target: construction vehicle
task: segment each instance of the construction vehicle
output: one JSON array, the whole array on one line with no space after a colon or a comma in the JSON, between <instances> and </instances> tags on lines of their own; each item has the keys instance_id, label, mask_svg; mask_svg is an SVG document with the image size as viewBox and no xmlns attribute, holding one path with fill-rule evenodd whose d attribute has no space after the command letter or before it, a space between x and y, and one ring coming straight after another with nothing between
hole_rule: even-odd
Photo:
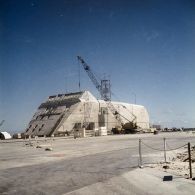
<instances>
[{"instance_id":1,"label":"construction vehicle","mask_svg":"<svg viewBox=\"0 0 195 195\"><path fill-rule=\"evenodd\" d=\"M102 86L95 76L90 67L83 59L81 56L77 56L78 60L82 65L84 69L87 73L92 82L95 86L96 88L99 92L102 98L105 102L106 103L108 108L116 119L118 121L119 125L114 127L112 130L113 133L116 134L120 134L127 133L136 132L137 126L136 121L136 117L132 112L131 115L133 116L133 120L131 121L124 116L120 114L116 108L114 106L111 101L111 97L110 99L107 95L106 96L102 89ZM122 118L126 120L127 121L129 121L124 124ZM126 108L125 106L122 107Z\"/></svg>"}]
</instances>

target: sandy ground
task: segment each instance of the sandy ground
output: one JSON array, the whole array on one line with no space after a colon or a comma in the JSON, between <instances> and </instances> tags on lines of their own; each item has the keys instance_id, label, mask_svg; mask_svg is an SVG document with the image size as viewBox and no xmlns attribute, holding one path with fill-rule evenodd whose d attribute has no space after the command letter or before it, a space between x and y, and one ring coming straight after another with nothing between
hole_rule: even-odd
<instances>
[{"instance_id":1,"label":"sandy ground","mask_svg":"<svg viewBox=\"0 0 195 195\"><path fill-rule=\"evenodd\" d=\"M139 194L143 195L172 194L194 194L195 190L195 185L194 181L185 179L184 177L177 174L172 174L174 179L170 182L164 182L163 179L168 173L169 169L165 172L162 168L160 162L163 162L163 153L161 152L152 150L146 147L142 147L144 168L142 169L137 168L138 164L139 155L138 151L139 139L141 139L147 144L155 148L163 148L163 137L166 137L168 142L173 149L190 141L195 146L195 136L192 134L181 133L175 134L168 133L156 135L151 134L137 135L125 135L85 138L79 139L51 139L25 140L27 141L18 140L4 141L0 142L0 194L5 195L40 195L60 195L64 194L85 195L113 194L120 195ZM170 161L175 158L178 152L182 153L186 151L186 147L183 150L167 152L167 159ZM159 165L153 169L146 166L151 163Z\"/></svg>"},{"instance_id":2,"label":"sandy ground","mask_svg":"<svg viewBox=\"0 0 195 195\"><path fill-rule=\"evenodd\" d=\"M184 148L179 150L175 150L174 152L169 152L168 151L167 156L169 156L169 160L166 162L168 163L162 162L155 164L148 165L148 167L157 169L158 170L163 171L180 176L181 176L188 179L189 177L189 159L187 147ZM192 169L192 177L195 177L195 146L192 146L191 149L191 159L192 165L191 163Z\"/></svg>"}]
</instances>

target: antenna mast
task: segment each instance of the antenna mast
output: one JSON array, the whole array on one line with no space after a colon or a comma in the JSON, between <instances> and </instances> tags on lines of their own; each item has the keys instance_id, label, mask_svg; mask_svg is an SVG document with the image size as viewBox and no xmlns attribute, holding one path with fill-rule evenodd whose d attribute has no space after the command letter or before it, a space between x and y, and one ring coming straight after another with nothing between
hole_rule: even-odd
<instances>
[{"instance_id":1,"label":"antenna mast","mask_svg":"<svg viewBox=\"0 0 195 195\"><path fill-rule=\"evenodd\" d=\"M80 73L81 75L80 70L80 64L78 60L78 76L79 82L78 80L79 91L81 91L81 78Z\"/></svg>"}]
</instances>

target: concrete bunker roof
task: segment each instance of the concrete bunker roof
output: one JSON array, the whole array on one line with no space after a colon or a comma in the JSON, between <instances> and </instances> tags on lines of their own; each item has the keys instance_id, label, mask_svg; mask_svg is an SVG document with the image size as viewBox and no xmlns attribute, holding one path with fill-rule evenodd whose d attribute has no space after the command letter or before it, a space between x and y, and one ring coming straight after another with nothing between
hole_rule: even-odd
<instances>
[{"instance_id":1,"label":"concrete bunker roof","mask_svg":"<svg viewBox=\"0 0 195 195\"><path fill-rule=\"evenodd\" d=\"M66 106L74 104L80 102L80 101L83 102L87 101L92 102L98 102L104 104L105 104L105 101L103 100L99 100L95 97L88 91L80 91L82 92L69 93L65 94L61 94L49 96L47 100L39 106L39 110L40 108L55 107L62 106L66 105ZM129 106L133 106L139 108L140 108L145 106L135 104L131 104L123 102L112 101L113 104L116 105Z\"/></svg>"}]
</instances>

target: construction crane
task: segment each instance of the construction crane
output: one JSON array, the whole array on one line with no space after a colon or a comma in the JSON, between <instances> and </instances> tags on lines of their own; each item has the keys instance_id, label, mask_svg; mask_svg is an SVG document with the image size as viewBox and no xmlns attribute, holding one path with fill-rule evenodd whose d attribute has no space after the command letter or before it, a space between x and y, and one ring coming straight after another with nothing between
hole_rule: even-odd
<instances>
[{"instance_id":1,"label":"construction crane","mask_svg":"<svg viewBox=\"0 0 195 195\"><path fill-rule=\"evenodd\" d=\"M131 129L135 129L137 126L135 121L136 119L136 117L133 113L133 120L131 121L119 113L112 103L110 98L107 97L103 92L100 82L97 80L90 67L82 58L81 56L77 56L78 60L82 65L84 69L87 73L92 82L95 86L96 88L99 92L101 96L104 100L106 103L108 108L117 120L119 123L122 129L127 129L127 128ZM124 124L121 118L121 117L125 119L129 123ZM127 107L122 106L125 108Z\"/></svg>"},{"instance_id":2,"label":"construction crane","mask_svg":"<svg viewBox=\"0 0 195 195\"><path fill-rule=\"evenodd\" d=\"M2 126L5 121L6 120L2 120L0 124L0 128Z\"/></svg>"}]
</instances>

